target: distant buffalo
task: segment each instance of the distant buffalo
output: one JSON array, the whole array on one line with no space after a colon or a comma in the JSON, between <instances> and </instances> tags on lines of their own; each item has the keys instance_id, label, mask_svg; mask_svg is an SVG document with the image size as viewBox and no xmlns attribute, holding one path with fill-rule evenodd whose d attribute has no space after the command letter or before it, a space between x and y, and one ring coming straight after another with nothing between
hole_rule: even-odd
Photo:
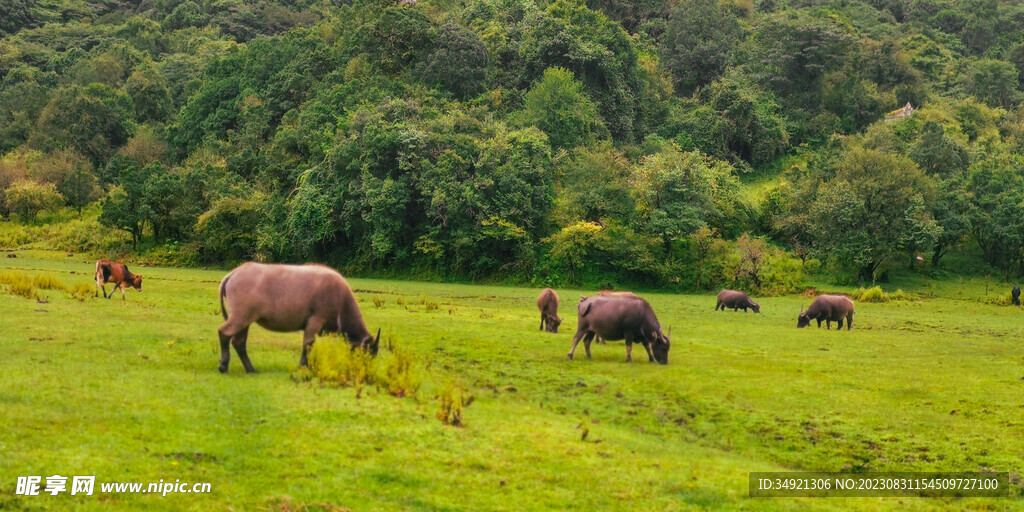
<instances>
[{"instance_id":1,"label":"distant buffalo","mask_svg":"<svg viewBox=\"0 0 1024 512\"><path fill-rule=\"evenodd\" d=\"M540 330L546 330L551 333L557 333L562 319L557 316L557 312L559 304L559 298L556 292L550 288L545 288L540 294L536 303L541 316Z\"/></svg>"},{"instance_id":2,"label":"distant buffalo","mask_svg":"<svg viewBox=\"0 0 1024 512\"><path fill-rule=\"evenodd\" d=\"M847 297L840 295L819 295L812 303L806 311L802 311L798 318L798 328L802 328L808 326L811 320L816 320L819 328L824 319L829 330L832 321L837 321L839 330L843 325L843 319L847 319L847 328L849 331L852 327L854 311L854 303Z\"/></svg>"},{"instance_id":3,"label":"distant buffalo","mask_svg":"<svg viewBox=\"0 0 1024 512\"><path fill-rule=\"evenodd\" d=\"M632 343L637 342L643 345L649 356L649 361L667 364L670 345L670 338L664 334L653 310L647 301L629 292L612 292L595 295L582 300L578 308L578 328L567 358L572 359L578 342L583 338L587 357L591 358L590 343L596 337L614 341L624 339L626 344L626 361L631 362Z\"/></svg>"},{"instance_id":4,"label":"distant buffalo","mask_svg":"<svg viewBox=\"0 0 1024 512\"><path fill-rule=\"evenodd\" d=\"M730 290L722 290L717 297L716 312L720 309L724 312L727 308L731 308L735 311L742 308L746 313L749 307L755 313L760 313L759 304L752 301L746 293L740 291Z\"/></svg>"},{"instance_id":5,"label":"distant buffalo","mask_svg":"<svg viewBox=\"0 0 1024 512\"><path fill-rule=\"evenodd\" d=\"M379 348L380 329L375 339L368 331L352 291L341 274L327 266L312 264L298 265L265 264L250 262L233 269L222 281L220 287L220 304L225 323L218 329L221 347L220 372L227 373L230 354L229 343L233 345L247 373L256 372L247 355L246 344L249 327L253 322L269 330L279 332L304 331L300 366L307 366L307 355L315 340L315 335L327 332L341 332L353 347L362 347L375 356Z\"/></svg>"},{"instance_id":6,"label":"distant buffalo","mask_svg":"<svg viewBox=\"0 0 1024 512\"><path fill-rule=\"evenodd\" d=\"M1021 305L1020 299L1021 291L1019 286L1014 286L1011 292L1012 300L1013 305L1017 306Z\"/></svg>"}]
</instances>

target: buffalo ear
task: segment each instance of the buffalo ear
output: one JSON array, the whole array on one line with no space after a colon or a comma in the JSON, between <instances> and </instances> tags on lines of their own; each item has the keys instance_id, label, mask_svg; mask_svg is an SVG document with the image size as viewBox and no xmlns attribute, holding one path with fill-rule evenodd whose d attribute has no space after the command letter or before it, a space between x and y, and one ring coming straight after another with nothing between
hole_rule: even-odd
<instances>
[{"instance_id":1,"label":"buffalo ear","mask_svg":"<svg viewBox=\"0 0 1024 512\"><path fill-rule=\"evenodd\" d=\"M378 346L379 346L381 330L382 329L378 328L378 332L375 339L374 344Z\"/></svg>"}]
</instances>

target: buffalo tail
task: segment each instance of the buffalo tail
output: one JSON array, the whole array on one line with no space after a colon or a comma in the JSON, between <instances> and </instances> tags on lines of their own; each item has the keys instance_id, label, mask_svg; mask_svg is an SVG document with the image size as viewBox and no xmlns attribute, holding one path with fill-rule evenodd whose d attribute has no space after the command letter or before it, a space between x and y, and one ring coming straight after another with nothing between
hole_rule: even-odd
<instances>
[{"instance_id":1,"label":"buffalo tail","mask_svg":"<svg viewBox=\"0 0 1024 512\"><path fill-rule=\"evenodd\" d=\"M226 294L226 285L230 276L230 274L224 278L221 283L219 292L220 304L223 319L227 320L228 315L227 315L224 303L224 298Z\"/></svg>"}]
</instances>

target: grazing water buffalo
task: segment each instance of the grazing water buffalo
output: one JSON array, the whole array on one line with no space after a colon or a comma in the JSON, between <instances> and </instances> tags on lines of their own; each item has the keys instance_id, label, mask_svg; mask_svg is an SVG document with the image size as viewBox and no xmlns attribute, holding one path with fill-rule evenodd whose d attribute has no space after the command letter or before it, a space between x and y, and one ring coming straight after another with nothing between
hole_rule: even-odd
<instances>
[{"instance_id":1,"label":"grazing water buffalo","mask_svg":"<svg viewBox=\"0 0 1024 512\"><path fill-rule=\"evenodd\" d=\"M625 297L640 298L632 292L618 292L606 290L603 290L590 297L581 295L578 305L578 316L582 316L584 308L584 302L588 300L591 297L605 296L606 297ZM599 335L594 337L594 342L601 344L606 344L604 339Z\"/></svg>"},{"instance_id":2,"label":"grazing water buffalo","mask_svg":"<svg viewBox=\"0 0 1024 512\"><path fill-rule=\"evenodd\" d=\"M101 260L96 263L95 279L97 288L96 297L102 289L104 298L109 298L113 296L113 292L117 290L121 291L123 302L125 299L124 289L130 286L141 292L142 290L142 276L131 273L126 265L105 260ZM108 295L105 289L106 283L114 283L114 288Z\"/></svg>"},{"instance_id":3,"label":"grazing water buffalo","mask_svg":"<svg viewBox=\"0 0 1024 512\"><path fill-rule=\"evenodd\" d=\"M562 319L557 316L557 312L559 303L559 298L556 292L550 288L545 288L540 294L537 301L537 306L541 314L541 319L540 330L546 330L551 333L557 333Z\"/></svg>"},{"instance_id":4,"label":"grazing water buffalo","mask_svg":"<svg viewBox=\"0 0 1024 512\"><path fill-rule=\"evenodd\" d=\"M221 347L220 372L227 373L230 354L229 343L233 345L247 373L256 372L247 357L246 344L249 327L253 322L269 330L279 332L303 331L303 346L299 366L307 366L307 355L318 333L341 332L353 347L362 347L375 356L379 348L380 329L375 339L368 331L352 292L343 276L332 268L317 264L297 265L265 264L250 262L233 269L222 281L220 287L220 304L225 323L218 329Z\"/></svg>"},{"instance_id":5,"label":"grazing water buffalo","mask_svg":"<svg viewBox=\"0 0 1024 512\"><path fill-rule=\"evenodd\" d=\"M746 293L740 291L730 290L722 290L717 297L716 312L720 307L723 312L728 308L732 308L734 312L741 308L747 313L748 308L752 309L754 313L760 313L759 304L752 301Z\"/></svg>"},{"instance_id":6,"label":"grazing water buffalo","mask_svg":"<svg viewBox=\"0 0 1024 512\"><path fill-rule=\"evenodd\" d=\"M1012 300L1013 305L1018 306L1022 305L1021 304L1020 298L1021 292L1020 286L1014 286L1011 292Z\"/></svg>"},{"instance_id":7,"label":"grazing water buffalo","mask_svg":"<svg viewBox=\"0 0 1024 512\"><path fill-rule=\"evenodd\" d=\"M589 297L582 301L579 307L578 329L567 357L572 360L578 342L583 338L587 357L591 358L590 343L597 336L612 341L624 339L626 344L627 362L631 362L631 352L634 341L641 343L647 351L650 363L656 361L662 364L667 364L670 345L669 337L662 333L661 327L653 310L647 301L630 293L604 293Z\"/></svg>"},{"instance_id":8,"label":"grazing water buffalo","mask_svg":"<svg viewBox=\"0 0 1024 512\"><path fill-rule=\"evenodd\" d=\"M849 331L852 327L854 311L854 303L847 297L840 295L820 295L815 299L807 310L801 312L798 318L798 328L802 328L808 326L811 320L817 320L817 324L820 329L821 322L824 320L829 330L831 321L838 321L838 329L842 329L844 317L847 321L847 328Z\"/></svg>"}]
</instances>

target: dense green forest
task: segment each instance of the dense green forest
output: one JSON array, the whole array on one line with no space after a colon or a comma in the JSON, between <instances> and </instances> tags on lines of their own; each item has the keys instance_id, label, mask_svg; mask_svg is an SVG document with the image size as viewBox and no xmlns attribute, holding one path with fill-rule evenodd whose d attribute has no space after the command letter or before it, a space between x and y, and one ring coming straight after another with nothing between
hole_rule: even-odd
<instances>
[{"instance_id":1,"label":"dense green forest","mask_svg":"<svg viewBox=\"0 0 1024 512\"><path fill-rule=\"evenodd\" d=\"M636 0L402 0L10 0L0 3L0 207L6 223L0 244L13 247L47 236L74 250L160 255L185 264L226 264L245 259L328 262L346 271L437 278L632 285L708 289L728 284L784 293L798 287L802 273L822 266L849 280L874 281L893 268L942 269L946 252L959 247L996 272L1021 276L1024 265L1024 3L992 0ZM887 121L885 115L910 103L913 115Z\"/></svg>"}]
</instances>

